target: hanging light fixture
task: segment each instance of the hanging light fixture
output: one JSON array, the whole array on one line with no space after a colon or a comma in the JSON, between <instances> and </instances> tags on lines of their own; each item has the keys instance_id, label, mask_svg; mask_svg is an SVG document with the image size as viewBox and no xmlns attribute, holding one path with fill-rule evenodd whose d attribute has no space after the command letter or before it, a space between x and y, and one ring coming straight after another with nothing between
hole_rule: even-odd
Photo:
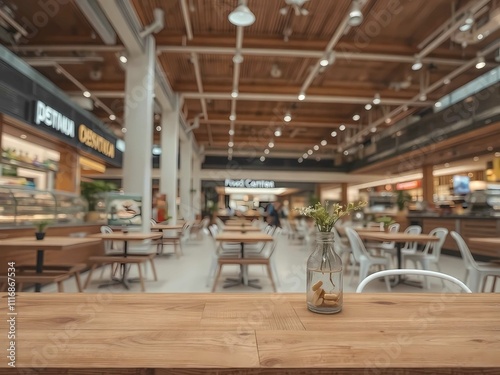
<instances>
[{"instance_id":1,"label":"hanging light fixture","mask_svg":"<svg viewBox=\"0 0 500 375\"><path fill-rule=\"evenodd\" d=\"M348 24L351 26L358 26L362 23L363 19L363 15L361 11L361 7L359 1L357 0L353 0L351 6L350 12L349 13L349 17Z\"/></svg>"},{"instance_id":2,"label":"hanging light fixture","mask_svg":"<svg viewBox=\"0 0 500 375\"><path fill-rule=\"evenodd\" d=\"M484 57L480 56L477 61L476 66L475 64L476 69L481 69L485 67L486 63Z\"/></svg>"},{"instance_id":3,"label":"hanging light fixture","mask_svg":"<svg viewBox=\"0 0 500 375\"><path fill-rule=\"evenodd\" d=\"M286 122L290 122L292 119L292 117L290 113L288 111L284 116L283 120Z\"/></svg>"},{"instance_id":4,"label":"hanging light fixture","mask_svg":"<svg viewBox=\"0 0 500 375\"><path fill-rule=\"evenodd\" d=\"M376 105L380 104L381 100L381 97L379 93L375 93L373 101L373 104Z\"/></svg>"},{"instance_id":5,"label":"hanging light fixture","mask_svg":"<svg viewBox=\"0 0 500 375\"><path fill-rule=\"evenodd\" d=\"M474 23L474 18L472 14L470 13L468 13L465 19L463 24L459 27L459 30L463 32L468 31L472 28L472 26Z\"/></svg>"},{"instance_id":6,"label":"hanging light fixture","mask_svg":"<svg viewBox=\"0 0 500 375\"><path fill-rule=\"evenodd\" d=\"M298 96L298 100L301 101L305 100L305 95L304 93L300 93Z\"/></svg>"},{"instance_id":7,"label":"hanging light fixture","mask_svg":"<svg viewBox=\"0 0 500 375\"><path fill-rule=\"evenodd\" d=\"M238 6L229 14L228 18L231 23L236 26L240 26L244 27L252 25L255 21L255 16L250 10L246 4L246 1L240 0Z\"/></svg>"},{"instance_id":8,"label":"hanging light fixture","mask_svg":"<svg viewBox=\"0 0 500 375\"><path fill-rule=\"evenodd\" d=\"M421 59L417 57L416 57L415 61L412 66L412 70L417 71L421 69L423 65Z\"/></svg>"}]
</instances>

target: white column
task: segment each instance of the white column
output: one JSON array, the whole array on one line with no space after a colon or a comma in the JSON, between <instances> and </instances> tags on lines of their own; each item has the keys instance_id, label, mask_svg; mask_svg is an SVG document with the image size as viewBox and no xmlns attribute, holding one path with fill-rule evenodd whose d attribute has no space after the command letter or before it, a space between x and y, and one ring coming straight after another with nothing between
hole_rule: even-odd
<instances>
[{"instance_id":1,"label":"white column","mask_svg":"<svg viewBox=\"0 0 500 375\"><path fill-rule=\"evenodd\" d=\"M201 215L201 158L198 154L193 157L193 167L192 186L194 191L193 198L193 214L196 218L196 215Z\"/></svg>"},{"instance_id":2,"label":"white column","mask_svg":"<svg viewBox=\"0 0 500 375\"><path fill-rule=\"evenodd\" d=\"M189 136L187 140L181 139L180 149L181 147L180 162L180 200L179 215L185 220L192 220L192 191L191 193L192 185L192 146L190 138Z\"/></svg>"},{"instance_id":3,"label":"white column","mask_svg":"<svg viewBox=\"0 0 500 375\"><path fill-rule=\"evenodd\" d=\"M162 150L160 162L160 193L166 194L168 207L167 215L171 217L170 222L175 224L177 220L177 209L178 179L179 145L179 110L178 107L171 111L163 110L162 115L161 148Z\"/></svg>"},{"instance_id":4,"label":"white column","mask_svg":"<svg viewBox=\"0 0 500 375\"><path fill-rule=\"evenodd\" d=\"M142 231L150 231L150 220L152 213L152 155L153 117L153 101L155 70L155 39L149 35L146 39L145 52L129 55L126 69L125 126L127 130L125 134L125 148L123 166L123 187L126 194L134 194L142 196Z\"/></svg>"}]
</instances>

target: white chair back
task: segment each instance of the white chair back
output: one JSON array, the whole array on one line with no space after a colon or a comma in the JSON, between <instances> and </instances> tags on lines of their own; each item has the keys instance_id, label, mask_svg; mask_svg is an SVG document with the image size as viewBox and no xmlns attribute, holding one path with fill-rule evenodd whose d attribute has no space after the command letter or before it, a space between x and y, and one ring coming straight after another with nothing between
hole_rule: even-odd
<instances>
[{"instance_id":1,"label":"white chair back","mask_svg":"<svg viewBox=\"0 0 500 375\"><path fill-rule=\"evenodd\" d=\"M371 259L370 255L366 249L359 235L354 229L350 228L345 228L346 233L349 239L352 251L353 256L356 262L360 263L361 258L365 257Z\"/></svg>"},{"instance_id":2,"label":"white chair back","mask_svg":"<svg viewBox=\"0 0 500 375\"><path fill-rule=\"evenodd\" d=\"M407 234L413 235L417 235L422 233L422 227L418 225L410 225L405 229L404 233ZM418 243L416 242L406 242L403 247L404 251L411 252L415 252L417 251Z\"/></svg>"},{"instance_id":3,"label":"white chair back","mask_svg":"<svg viewBox=\"0 0 500 375\"><path fill-rule=\"evenodd\" d=\"M478 269L478 266L472 255L470 250L468 246L460 234L454 231L451 231L450 234L457 244L461 253L466 269L471 268Z\"/></svg>"},{"instance_id":4,"label":"white chair back","mask_svg":"<svg viewBox=\"0 0 500 375\"><path fill-rule=\"evenodd\" d=\"M433 235L438 237L440 241L434 242L428 242L425 246L423 252L425 255L432 258L432 260L436 261L439 259L442 247L446 239L448 233L448 229L439 227L430 231L429 235Z\"/></svg>"},{"instance_id":5,"label":"white chair back","mask_svg":"<svg viewBox=\"0 0 500 375\"><path fill-rule=\"evenodd\" d=\"M392 269L390 270L379 271L370 275L363 279L356 289L356 293L361 293L367 284L373 280L379 277L384 277L398 275L413 275L432 276L447 280L453 283L461 288L464 292L468 293L472 293L469 287L463 283L463 282L452 276L439 272L425 270L413 269Z\"/></svg>"}]
</instances>

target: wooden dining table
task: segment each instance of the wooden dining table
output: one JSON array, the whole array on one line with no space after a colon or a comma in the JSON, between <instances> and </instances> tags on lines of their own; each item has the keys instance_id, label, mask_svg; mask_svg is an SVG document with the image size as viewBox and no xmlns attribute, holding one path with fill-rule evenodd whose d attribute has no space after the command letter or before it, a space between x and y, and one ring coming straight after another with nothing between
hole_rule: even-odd
<instances>
[{"instance_id":1,"label":"wooden dining table","mask_svg":"<svg viewBox=\"0 0 500 375\"><path fill-rule=\"evenodd\" d=\"M240 254L241 258L245 258L245 253L244 248L245 244L252 244L263 242L271 242L275 239L271 235L260 232L250 232L242 233L239 231L233 231L229 232L222 232L215 237L215 240L224 243L240 243ZM246 277L248 270L247 265L241 265L240 270L240 275L238 279L232 279L232 283L224 285L225 288L243 284L244 285L260 289L260 285L256 284L257 280L258 279L250 280Z\"/></svg>"},{"instance_id":2,"label":"wooden dining table","mask_svg":"<svg viewBox=\"0 0 500 375\"><path fill-rule=\"evenodd\" d=\"M241 226L228 226L224 227L223 233L224 232L261 232L261 229L253 226L251 225L247 225L243 227Z\"/></svg>"},{"instance_id":3,"label":"wooden dining table","mask_svg":"<svg viewBox=\"0 0 500 375\"><path fill-rule=\"evenodd\" d=\"M87 237L82 238L78 237L50 236L45 236L43 240L38 240L33 237L20 237L4 239L0 241L0 251L5 250L23 250L36 251L36 273L43 273L44 257L45 251L61 251L70 250L89 245L90 244L98 244L101 240L97 238ZM35 292L40 292L42 285L38 283L35 286Z\"/></svg>"},{"instance_id":4,"label":"wooden dining table","mask_svg":"<svg viewBox=\"0 0 500 375\"><path fill-rule=\"evenodd\" d=\"M500 295L494 293L464 294L412 293L361 294L345 293L343 301L343 311L334 315L322 315L307 311L305 294L184 294L180 293L170 294L55 293L39 294L19 293L16 298L16 367L21 372L33 368L37 374L61 375L70 373L89 374L160 374L164 375L239 374L317 375L336 374L348 375L447 374L500 374ZM0 344L7 349L8 320L0 319ZM7 293L0 293L0 315L8 317ZM0 364L0 374L14 373L5 355Z\"/></svg>"}]
</instances>

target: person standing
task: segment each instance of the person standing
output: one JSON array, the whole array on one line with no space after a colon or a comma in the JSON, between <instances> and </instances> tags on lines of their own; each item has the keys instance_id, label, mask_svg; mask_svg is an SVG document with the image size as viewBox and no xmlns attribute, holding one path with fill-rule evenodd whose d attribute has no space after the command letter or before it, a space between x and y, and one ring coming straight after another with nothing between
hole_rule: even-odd
<instances>
[{"instance_id":1,"label":"person standing","mask_svg":"<svg viewBox=\"0 0 500 375\"><path fill-rule=\"evenodd\" d=\"M282 202L277 201L270 203L267 207L267 220L268 224L273 226L280 227L281 227L280 221L280 217L281 203Z\"/></svg>"}]
</instances>

